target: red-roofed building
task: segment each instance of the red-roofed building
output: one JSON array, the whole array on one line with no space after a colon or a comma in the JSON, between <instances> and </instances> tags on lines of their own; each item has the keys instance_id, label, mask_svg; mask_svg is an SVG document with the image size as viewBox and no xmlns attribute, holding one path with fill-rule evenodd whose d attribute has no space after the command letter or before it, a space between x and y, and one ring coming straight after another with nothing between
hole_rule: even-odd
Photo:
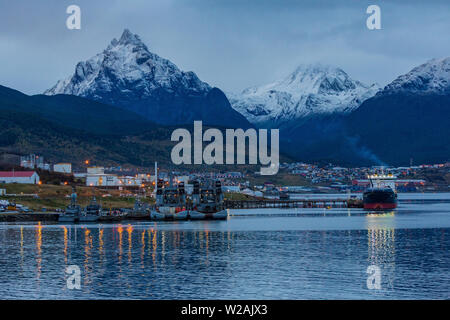
<instances>
[{"instance_id":1,"label":"red-roofed building","mask_svg":"<svg viewBox=\"0 0 450 320\"><path fill-rule=\"evenodd\" d=\"M38 184L40 179L38 175L35 171L0 171L0 183L13 183L34 184Z\"/></svg>"}]
</instances>

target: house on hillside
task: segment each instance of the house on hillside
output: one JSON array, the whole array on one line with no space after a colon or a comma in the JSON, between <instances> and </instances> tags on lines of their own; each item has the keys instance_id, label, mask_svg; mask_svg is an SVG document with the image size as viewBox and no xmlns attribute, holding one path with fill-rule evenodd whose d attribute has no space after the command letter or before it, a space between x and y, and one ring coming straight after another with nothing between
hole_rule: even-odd
<instances>
[{"instance_id":1,"label":"house on hillside","mask_svg":"<svg viewBox=\"0 0 450 320\"><path fill-rule=\"evenodd\" d=\"M70 163L56 163L58 164L54 164L53 169L54 172L63 173L69 174L72 173L72 164Z\"/></svg>"},{"instance_id":2,"label":"house on hillside","mask_svg":"<svg viewBox=\"0 0 450 320\"><path fill-rule=\"evenodd\" d=\"M38 184L40 180L39 175L34 171L0 171L0 183L11 183L32 184Z\"/></svg>"}]
</instances>

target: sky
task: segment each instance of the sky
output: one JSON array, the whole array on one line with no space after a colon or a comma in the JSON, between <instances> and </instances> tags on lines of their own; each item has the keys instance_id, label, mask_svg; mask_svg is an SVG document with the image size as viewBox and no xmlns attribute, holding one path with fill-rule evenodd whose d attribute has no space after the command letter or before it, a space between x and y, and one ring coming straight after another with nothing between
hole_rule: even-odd
<instances>
[{"instance_id":1,"label":"sky","mask_svg":"<svg viewBox=\"0 0 450 320\"><path fill-rule=\"evenodd\" d=\"M184 71L194 71L200 79L225 91L239 92L248 87L266 84L284 77L301 64L318 63L339 66L353 78L368 84L377 83L383 86L415 67L431 59L450 56L450 0L304 0L128 0L39 0L0 0L0 84L30 94L38 94L51 87L59 80L73 74L76 63L89 58L106 48L113 38L119 38L125 28L139 35L151 51L170 60ZM81 30L69 30L66 26L66 8L73 4L81 7ZM376 3L381 9L381 30L370 30L366 27L367 7Z\"/></svg>"}]
</instances>

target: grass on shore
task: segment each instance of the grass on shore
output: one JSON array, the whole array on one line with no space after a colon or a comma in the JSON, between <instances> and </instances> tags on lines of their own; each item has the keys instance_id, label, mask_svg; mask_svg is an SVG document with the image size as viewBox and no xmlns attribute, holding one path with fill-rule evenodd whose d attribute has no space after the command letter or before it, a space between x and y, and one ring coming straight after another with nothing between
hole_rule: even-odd
<instances>
[{"instance_id":1,"label":"grass on shore","mask_svg":"<svg viewBox=\"0 0 450 320\"><path fill-rule=\"evenodd\" d=\"M44 208L52 210L57 209L62 209L70 204L70 195L73 189L69 186L21 184L0 184L0 189L6 189L6 194L14 194L14 196L1 196L0 199L11 201L24 205L33 210L38 211ZM132 208L135 201L135 191L128 190L106 189L91 187L83 187L76 187L77 196L78 194L77 203L82 206L87 206L95 194L98 202L105 208ZM152 202L148 197L141 200L145 202ZM34 193L37 197L32 196Z\"/></svg>"},{"instance_id":2,"label":"grass on shore","mask_svg":"<svg viewBox=\"0 0 450 320\"><path fill-rule=\"evenodd\" d=\"M0 184L0 189L6 189L6 194L15 194L15 196L1 196L0 199L12 201L26 206L35 211L39 211L45 208L48 210L63 209L70 204L70 195L73 189L69 186L59 185L61 186L53 185L11 184ZM87 206L95 194L97 200L105 209L114 208L133 208L136 197L135 191L112 189L106 189L94 187L76 187L77 196L77 203L81 206ZM247 200L252 197L238 193L228 192L224 194L226 199L233 200ZM142 202L154 203L154 199L149 197L141 198ZM36 193L37 197L29 196ZM147 191L147 196L151 193Z\"/></svg>"}]
</instances>

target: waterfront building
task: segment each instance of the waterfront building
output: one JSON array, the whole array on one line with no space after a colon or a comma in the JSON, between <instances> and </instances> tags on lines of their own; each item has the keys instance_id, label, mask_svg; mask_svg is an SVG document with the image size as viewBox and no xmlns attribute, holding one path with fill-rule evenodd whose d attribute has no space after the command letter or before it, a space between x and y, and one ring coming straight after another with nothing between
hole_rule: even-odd
<instances>
[{"instance_id":1,"label":"waterfront building","mask_svg":"<svg viewBox=\"0 0 450 320\"><path fill-rule=\"evenodd\" d=\"M31 184L38 184L40 180L39 175L34 171L0 171L0 182L3 183L10 183Z\"/></svg>"},{"instance_id":2,"label":"waterfront building","mask_svg":"<svg viewBox=\"0 0 450 320\"><path fill-rule=\"evenodd\" d=\"M86 186L119 186L119 180L117 176L118 175L110 174L89 174L89 172L86 176Z\"/></svg>"},{"instance_id":3,"label":"waterfront building","mask_svg":"<svg viewBox=\"0 0 450 320\"><path fill-rule=\"evenodd\" d=\"M20 166L26 168L31 169L35 169L37 168L45 170L50 170L50 164L44 162L44 157L43 157L39 155L31 154L29 155L20 157Z\"/></svg>"},{"instance_id":4,"label":"waterfront building","mask_svg":"<svg viewBox=\"0 0 450 320\"><path fill-rule=\"evenodd\" d=\"M117 187L132 187L141 186L144 180L135 176L118 176L115 174L107 174L103 173L97 174L88 173L86 176L86 186L94 186Z\"/></svg>"}]
</instances>

